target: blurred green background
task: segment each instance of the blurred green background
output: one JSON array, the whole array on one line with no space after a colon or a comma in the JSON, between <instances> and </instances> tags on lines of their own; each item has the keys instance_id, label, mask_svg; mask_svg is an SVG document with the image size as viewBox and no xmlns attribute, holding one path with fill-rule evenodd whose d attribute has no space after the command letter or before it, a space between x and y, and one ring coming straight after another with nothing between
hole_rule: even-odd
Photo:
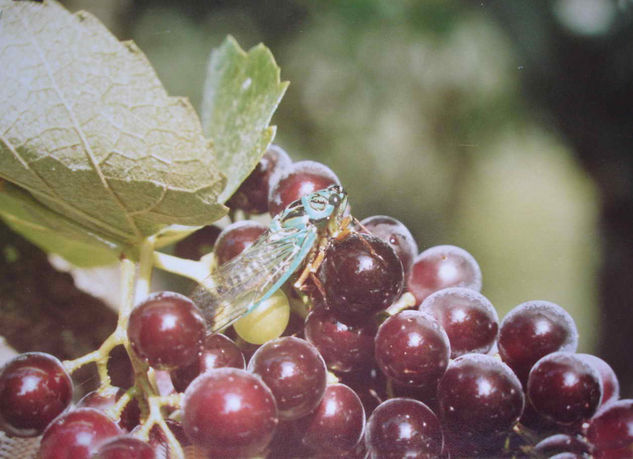
<instances>
[{"instance_id":1,"label":"blurred green background","mask_svg":"<svg viewBox=\"0 0 633 459\"><path fill-rule=\"evenodd\" d=\"M629 1L586 0L471 2L367 0L299 1L251 1L69 0L63 3L72 10L85 9L99 16L120 39L134 39L148 57L171 94L188 96L199 107L209 51L231 33L245 49L263 41L271 50L290 85L273 121L278 127L276 141L295 159L314 159L333 168L349 192L353 211L359 219L380 213L396 217L411 229L421 250L437 244L456 244L474 254L483 271L485 293L502 315L519 303L533 299L546 299L560 304L574 316L580 332L580 351L598 353L614 366L624 383L623 392L631 395L631 366L622 346L630 345L633 256L631 224L631 113L627 110L631 88L631 5Z\"/></svg>"}]
</instances>

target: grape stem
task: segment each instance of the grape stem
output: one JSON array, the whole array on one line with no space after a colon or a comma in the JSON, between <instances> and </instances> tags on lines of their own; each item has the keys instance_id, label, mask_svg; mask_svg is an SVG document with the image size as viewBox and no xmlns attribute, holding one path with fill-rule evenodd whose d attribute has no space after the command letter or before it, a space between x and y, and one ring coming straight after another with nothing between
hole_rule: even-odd
<instances>
[{"instance_id":1,"label":"grape stem","mask_svg":"<svg viewBox=\"0 0 633 459\"><path fill-rule=\"evenodd\" d=\"M152 396L148 397L149 411L149 415L136 435L140 440L148 441L152 427L157 426L161 429L167 441L169 447L170 453L173 457L181 459L185 457L184 452L179 442L165 422L162 412L162 406L180 406L182 397L182 394L173 394L168 396Z\"/></svg>"},{"instance_id":2,"label":"grape stem","mask_svg":"<svg viewBox=\"0 0 633 459\"><path fill-rule=\"evenodd\" d=\"M200 284L208 285L208 278L210 274L210 269L209 264L202 261L197 261L185 259L160 252L154 251L153 254L153 263L155 267L193 280Z\"/></svg>"},{"instance_id":3,"label":"grape stem","mask_svg":"<svg viewBox=\"0 0 633 459\"><path fill-rule=\"evenodd\" d=\"M415 306L416 302L415 298L411 292L405 292L399 299L386 309L388 315L392 316L404 310Z\"/></svg>"}]
</instances>

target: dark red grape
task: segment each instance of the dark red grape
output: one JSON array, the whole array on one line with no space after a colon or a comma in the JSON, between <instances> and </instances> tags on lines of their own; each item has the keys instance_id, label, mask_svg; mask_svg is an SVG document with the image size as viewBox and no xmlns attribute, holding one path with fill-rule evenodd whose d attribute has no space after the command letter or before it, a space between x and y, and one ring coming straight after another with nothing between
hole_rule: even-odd
<instances>
[{"instance_id":1,"label":"dark red grape","mask_svg":"<svg viewBox=\"0 0 633 459\"><path fill-rule=\"evenodd\" d=\"M7 363L0 371L0 428L12 436L30 437L41 434L49 423L69 406L72 398L73 386L71 379L60 361L52 355L36 352L32 352L18 355Z\"/></svg>"},{"instance_id":2,"label":"dark red grape","mask_svg":"<svg viewBox=\"0 0 633 459\"><path fill-rule=\"evenodd\" d=\"M91 459L154 459L156 456L152 447L148 444L134 437L124 435L111 438L100 445L95 452Z\"/></svg>"},{"instance_id":3,"label":"dark red grape","mask_svg":"<svg viewBox=\"0 0 633 459\"><path fill-rule=\"evenodd\" d=\"M542 358L534 365L529 374L527 389L527 395L536 411L559 423L570 424L592 416L599 405L602 394L602 390L599 372L574 354L566 352L556 352L547 355Z\"/></svg>"},{"instance_id":4,"label":"dark red grape","mask_svg":"<svg viewBox=\"0 0 633 459\"><path fill-rule=\"evenodd\" d=\"M444 457L454 458L495 458L507 457L504 451L508 436L508 433L498 433L476 432L469 431L465 432L452 430L450 427L443 425L443 430L445 445Z\"/></svg>"},{"instance_id":5,"label":"dark red grape","mask_svg":"<svg viewBox=\"0 0 633 459\"><path fill-rule=\"evenodd\" d=\"M329 247L319 271L319 278L325 289L327 306L334 310L339 320L352 323L366 322L373 314L390 306L401 294L404 281L402 264L392 248L385 242L373 235L354 233L350 233L347 237L333 242Z\"/></svg>"},{"instance_id":6,"label":"dark red grape","mask_svg":"<svg viewBox=\"0 0 633 459\"><path fill-rule=\"evenodd\" d=\"M367 422L364 440L370 458L429 458L436 457L441 453L443 442L443 437L440 423L435 414L423 403L414 399L402 398L393 398L382 403L374 410Z\"/></svg>"},{"instance_id":7,"label":"dark red grape","mask_svg":"<svg viewBox=\"0 0 633 459\"><path fill-rule=\"evenodd\" d=\"M117 390L106 393L102 393L95 391L89 393L76 403L76 407L83 407L94 408L103 411L113 406L126 391L118 387ZM130 431L136 427L140 421L140 408L136 399L132 398L128 403L121 414L118 424L123 430Z\"/></svg>"},{"instance_id":8,"label":"dark red grape","mask_svg":"<svg viewBox=\"0 0 633 459\"><path fill-rule=\"evenodd\" d=\"M216 241L221 231L219 227L212 225L206 226L194 232L185 238L179 241L175 246L175 255L180 257L194 260L198 260L212 251Z\"/></svg>"},{"instance_id":9,"label":"dark red grape","mask_svg":"<svg viewBox=\"0 0 633 459\"><path fill-rule=\"evenodd\" d=\"M389 398L387 391L387 384L388 380L382 371L374 366L358 370L353 372L341 374L340 382L352 388L359 397L367 414L371 414L378 405Z\"/></svg>"},{"instance_id":10,"label":"dark red grape","mask_svg":"<svg viewBox=\"0 0 633 459\"><path fill-rule=\"evenodd\" d=\"M226 205L232 209L240 209L248 213L257 214L261 214L268 211L268 198L272 180L293 163L287 153L280 147L276 145L270 145L255 168L228 201Z\"/></svg>"},{"instance_id":11,"label":"dark red grape","mask_svg":"<svg viewBox=\"0 0 633 459\"><path fill-rule=\"evenodd\" d=\"M159 292L151 295L135 307L130 316L127 333L131 345L136 354L147 361L153 368L167 370L189 364L196 358L205 333L206 326L203 317L198 309L190 299L177 293L169 292Z\"/></svg>"},{"instance_id":12,"label":"dark red grape","mask_svg":"<svg viewBox=\"0 0 633 459\"><path fill-rule=\"evenodd\" d=\"M555 434L544 439L537 443L531 451L540 457L550 457L556 454L568 452L578 455L574 457L585 457L582 455L588 455L590 451L589 446L584 440L576 436L565 434Z\"/></svg>"},{"instance_id":13,"label":"dark red grape","mask_svg":"<svg viewBox=\"0 0 633 459\"><path fill-rule=\"evenodd\" d=\"M599 450L614 450L633 446L633 399L622 399L601 406L589 422L586 435L587 439L593 446Z\"/></svg>"},{"instance_id":14,"label":"dark red grape","mask_svg":"<svg viewBox=\"0 0 633 459\"><path fill-rule=\"evenodd\" d=\"M376 322L372 320L360 325L347 325L337 319L333 312L323 309L315 309L307 316L305 324L305 338L316 347L324 359L329 369L340 372L350 372L371 365L374 359L374 338L377 328Z\"/></svg>"},{"instance_id":15,"label":"dark red grape","mask_svg":"<svg viewBox=\"0 0 633 459\"><path fill-rule=\"evenodd\" d=\"M285 420L297 419L306 415L318 406L323 396L327 381L327 371L325 363L318 351L313 345L302 339L294 337L282 337L268 342L261 346L252 356L248 365L248 370L258 374L270 389L276 400L280 419Z\"/></svg>"},{"instance_id":16,"label":"dark red grape","mask_svg":"<svg viewBox=\"0 0 633 459\"><path fill-rule=\"evenodd\" d=\"M388 243L394 250L402 262L405 276L409 274L413 265L413 261L418 252L418 247L416 242L408 228L398 220L388 216L378 215L365 218L360 222L362 226L376 236Z\"/></svg>"},{"instance_id":17,"label":"dark red grape","mask_svg":"<svg viewBox=\"0 0 633 459\"><path fill-rule=\"evenodd\" d=\"M480 291L482 283L482 279L480 267L472 255L463 249L452 245L440 245L428 249L419 254L414 260L413 266L408 277L408 289L415 297L418 303L422 302L425 298L435 291L450 287L462 287Z\"/></svg>"},{"instance_id":18,"label":"dark red grape","mask_svg":"<svg viewBox=\"0 0 633 459\"><path fill-rule=\"evenodd\" d=\"M361 440L365 425L365 413L361 401L356 393L346 385L340 384L327 385L324 396L316 409L300 422L304 432L303 443L321 454L329 453L334 455L343 452L353 450Z\"/></svg>"},{"instance_id":19,"label":"dark red grape","mask_svg":"<svg viewBox=\"0 0 633 459\"><path fill-rule=\"evenodd\" d=\"M597 370L600 376L602 382L603 394L601 401L601 406L611 401L617 400L619 398L620 390L619 381L616 374L609 364L600 358L594 355L581 353L576 355Z\"/></svg>"},{"instance_id":20,"label":"dark red grape","mask_svg":"<svg viewBox=\"0 0 633 459\"><path fill-rule=\"evenodd\" d=\"M576 325L570 315L562 307L547 301L530 301L518 305L507 314L501 323L498 341L499 354L504 362L509 365L523 383L526 383L530 369L540 358L550 353L558 351L575 352L578 340Z\"/></svg>"},{"instance_id":21,"label":"dark red grape","mask_svg":"<svg viewBox=\"0 0 633 459\"><path fill-rule=\"evenodd\" d=\"M494 357L481 354L466 354L451 361L439 384L437 394L441 424L454 432L462 433L463 438L476 440L477 435L495 436L510 431L521 415L525 401L523 391L519 380L509 367Z\"/></svg>"},{"instance_id":22,"label":"dark red grape","mask_svg":"<svg viewBox=\"0 0 633 459\"><path fill-rule=\"evenodd\" d=\"M616 449L602 450L594 450L592 457L594 459L631 459L633 456L633 444L632 444L625 447ZM557 457L553 459L558 459Z\"/></svg>"},{"instance_id":23,"label":"dark red grape","mask_svg":"<svg viewBox=\"0 0 633 459\"><path fill-rule=\"evenodd\" d=\"M183 403L183 427L186 435L194 444L207 448L222 450L236 456L254 455L264 449L271 440L278 422L278 415L275 399L271 391L258 375L243 370L232 368L220 368L211 370L201 375L192 382L185 392Z\"/></svg>"},{"instance_id":24,"label":"dark red grape","mask_svg":"<svg viewBox=\"0 0 633 459\"><path fill-rule=\"evenodd\" d=\"M218 265L223 264L232 259L249 247L267 230L266 226L255 221L247 220L243 220L231 224L224 228L217 239L214 250L214 254Z\"/></svg>"},{"instance_id":25,"label":"dark red grape","mask_svg":"<svg viewBox=\"0 0 633 459\"><path fill-rule=\"evenodd\" d=\"M450 347L448 337L442 328L432 316L418 311L406 310L390 317L381 324L375 338L375 359L380 369L389 377L404 385L427 388L434 388L447 367L450 354Z\"/></svg>"},{"instance_id":26,"label":"dark red grape","mask_svg":"<svg viewBox=\"0 0 633 459\"><path fill-rule=\"evenodd\" d=\"M306 195L318 190L326 188L331 185L340 185L340 181L334 172L326 166L320 163L313 161L300 161L292 164L286 168L273 178L269 195L268 196L268 209L271 215L276 215L288 206L292 202Z\"/></svg>"},{"instance_id":27,"label":"dark red grape","mask_svg":"<svg viewBox=\"0 0 633 459\"><path fill-rule=\"evenodd\" d=\"M40 444L38 459L58 459L62 458L83 459L91 458L96 449L109 438L122 434L122 430L109 418L101 412L92 408L78 408L62 415L55 419L45 431Z\"/></svg>"},{"instance_id":28,"label":"dark red grape","mask_svg":"<svg viewBox=\"0 0 633 459\"><path fill-rule=\"evenodd\" d=\"M488 299L476 291L464 288L456 287L441 290L430 295L420 305L419 310L433 315L447 333L450 342L451 352L451 358L468 353L487 353L495 342L498 331L498 317L495 309Z\"/></svg>"},{"instance_id":29,"label":"dark red grape","mask_svg":"<svg viewBox=\"0 0 633 459\"><path fill-rule=\"evenodd\" d=\"M175 389L179 392L183 392L195 377L208 370L216 368L229 367L245 369L245 359L242 352L235 342L225 335L217 333L213 333L206 336L203 342L198 358L189 365L171 371L171 378Z\"/></svg>"}]
</instances>

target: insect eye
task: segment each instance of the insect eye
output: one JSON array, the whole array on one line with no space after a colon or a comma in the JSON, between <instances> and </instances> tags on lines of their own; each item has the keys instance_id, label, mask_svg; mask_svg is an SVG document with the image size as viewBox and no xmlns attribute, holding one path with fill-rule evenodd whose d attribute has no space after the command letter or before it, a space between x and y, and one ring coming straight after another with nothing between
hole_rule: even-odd
<instances>
[{"instance_id":1,"label":"insect eye","mask_svg":"<svg viewBox=\"0 0 633 459\"><path fill-rule=\"evenodd\" d=\"M329 196L329 204L336 207L337 206L340 204L341 200L340 196L336 194Z\"/></svg>"}]
</instances>

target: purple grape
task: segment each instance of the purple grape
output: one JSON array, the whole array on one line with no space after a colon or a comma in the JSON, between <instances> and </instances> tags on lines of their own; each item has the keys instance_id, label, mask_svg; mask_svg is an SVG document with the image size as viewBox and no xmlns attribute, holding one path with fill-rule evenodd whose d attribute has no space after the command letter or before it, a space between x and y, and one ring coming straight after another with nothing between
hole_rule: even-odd
<instances>
[{"instance_id":1,"label":"purple grape","mask_svg":"<svg viewBox=\"0 0 633 459\"><path fill-rule=\"evenodd\" d=\"M248 365L248 370L258 374L271 390L276 400L280 419L285 420L297 419L306 415L316 408L324 395L327 379L327 371L325 363L315 347L305 340L294 337L282 337L268 342L261 346L252 356Z\"/></svg>"},{"instance_id":2,"label":"purple grape","mask_svg":"<svg viewBox=\"0 0 633 459\"><path fill-rule=\"evenodd\" d=\"M442 376L448 364L450 353L450 347L448 337L442 328L432 316L418 311L407 310L390 317L381 324L375 338L375 359L380 369L389 377L402 384L417 387L433 388Z\"/></svg>"},{"instance_id":3,"label":"purple grape","mask_svg":"<svg viewBox=\"0 0 633 459\"><path fill-rule=\"evenodd\" d=\"M179 392L184 392L190 383L200 374L208 370L216 368L229 367L245 369L245 359L243 354L235 342L223 334L214 333L206 336L203 342L198 357L189 365L175 369L170 372L172 382L175 389Z\"/></svg>"},{"instance_id":4,"label":"purple grape","mask_svg":"<svg viewBox=\"0 0 633 459\"><path fill-rule=\"evenodd\" d=\"M183 427L186 435L194 444L236 456L257 454L265 448L273 437L278 421L277 408L273 394L260 377L247 371L233 368L221 368L211 370L201 375L192 382L185 392L183 403Z\"/></svg>"},{"instance_id":5,"label":"purple grape","mask_svg":"<svg viewBox=\"0 0 633 459\"><path fill-rule=\"evenodd\" d=\"M629 448L633 446L633 399L622 399L601 406L589 422L586 434L587 439L597 450L614 450L624 448Z\"/></svg>"},{"instance_id":6,"label":"purple grape","mask_svg":"<svg viewBox=\"0 0 633 459\"><path fill-rule=\"evenodd\" d=\"M429 313L437 320L447 333L450 342L451 352L451 359L467 353L487 353L492 347L495 342L498 331L498 317L495 309L488 299L476 291L465 288L455 287L437 291L426 298L419 307L420 311Z\"/></svg>"},{"instance_id":7,"label":"purple grape","mask_svg":"<svg viewBox=\"0 0 633 459\"><path fill-rule=\"evenodd\" d=\"M428 249L419 254L414 260L413 266L408 278L408 289L415 297L419 304L433 292L450 287L463 287L478 291L481 289L482 281L481 270L473 256L463 249L452 245L440 245Z\"/></svg>"},{"instance_id":8,"label":"purple grape","mask_svg":"<svg viewBox=\"0 0 633 459\"><path fill-rule=\"evenodd\" d=\"M577 356L597 370L600 376L603 389L603 394L601 404L602 405L615 400L619 399L620 390L619 381L614 371L608 363L596 356L589 354L582 354L577 354Z\"/></svg>"},{"instance_id":9,"label":"purple grape","mask_svg":"<svg viewBox=\"0 0 633 459\"><path fill-rule=\"evenodd\" d=\"M589 445L582 439L576 436L565 434L555 434L544 439L535 445L531 451L541 457L550 457L554 455L567 452L572 453L578 456L588 455L590 451Z\"/></svg>"},{"instance_id":10,"label":"purple grape","mask_svg":"<svg viewBox=\"0 0 633 459\"><path fill-rule=\"evenodd\" d=\"M329 369L340 372L351 372L370 365L374 362L374 338L377 328L376 322L372 321L358 325L348 325L338 320L332 311L321 309L315 309L307 316L305 324L305 338L316 347L324 359Z\"/></svg>"},{"instance_id":11,"label":"purple grape","mask_svg":"<svg viewBox=\"0 0 633 459\"><path fill-rule=\"evenodd\" d=\"M460 433L463 437L472 439L481 434L492 436L509 432L519 419L524 408L525 398L519 380L509 367L494 357L481 354L466 354L451 361L439 384L437 393L440 417L444 426L454 432Z\"/></svg>"},{"instance_id":12,"label":"purple grape","mask_svg":"<svg viewBox=\"0 0 633 459\"><path fill-rule=\"evenodd\" d=\"M132 348L138 356L148 361L151 366L158 369L168 370L189 364L196 358L205 334L206 324L199 310L190 299L177 293L169 292L161 292L152 294L134 308L130 316L127 333Z\"/></svg>"},{"instance_id":13,"label":"purple grape","mask_svg":"<svg viewBox=\"0 0 633 459\"><path fill-rule=\"evenodd\" d=\"M214 254L217 264L221 265L232 259L241 253L247 248L251 246L266 230L266 226L255 221L247 220L243 220L231 224L224 228L218 237L214 249Z\"/></svg>"},{"instance_id":14,"label":"purple grape","mask_svg":"<svg viewBox=\"0 0 633 459\"><path fill-rule=\"evenodd\" d=\"M418 252L418 247L416 242L408 228L398 220L388 216L378 215L363 219L360 223L363 227L376 236L388 243L394 250L400 259L402 263L405 275L406 277L411 270L413 265L413 261Z\"/></svg>"},{"instance_id":15,"label":"purple grape","mask_svg":"<svg viewBox=\"0 0 633 459\"><path fill-rule=\"evenodd\" d=\"M536 411L548 417L558 423L568 424L592 417L600 403L602 392L601 382L599 374L595 369L574 354L566 352L556 352L547 355L540 359L533 367L529 374L527 389L527 394Z\"/></svg>"},{"instance_id":16,"label":"purple grape","mask_svg":"<svg viewBox=\"0 0 633 459\"><path fill-rule=\"evenodd\" d=\"M330 453L334 455L340 453L353 450L361 440L365 425L365 413L361 401L356 393L346 385L341 384L327 385L323 398L317 408L305 418L300 421L303 428L303 443L319 453L324 454Z\"/></svg>"},{"instance_id":17,"label":"purple grape","mask_svg":"<svg viewBox=\"0 0 633 459\"><path fill-rule=\"evenodd\" d=\"M268 209L271 215L276 215L284 209L291 203L300 198L315 191L326 188L331 185L340 185L340 181L334 172L326 166L320 163L313 161L300 161L292 164L271 179L271 188L268 197Z\"/></svg>"},{"instance_id":18,"label":"purple grape","mask_svg":"<svg viewBox=\"0 0 633 459\"><path fill-rule=\"evenodd\" d=\"M45 431L40 444L38 459L57 459L62 458L85 459L91 458L97 448L108 439L124 433L115 423L103 413L93 408L79 408L63 414L55 419Z\"/></svg>"},{"instance_id":19,"label":"purple grape","mask_svg":"<svg viewBox=\"0 0 633 459\"><path fill-rule=\"evenodd\" d=\"M341 374L341 382L346 385L352 388L359 397L367 414L371 414L379 404L388 399L387 388L387 379L383 372L374 366L369 367L352 372Z\"/></svg>"},{"instance_id":20,"label":"purple grape","mask_svg":"<svg viewBox=\"0 0 633 459\"><path fill-rule=\"evenodd\" d=\"M377 312L388 308L401 294L404 280L401 262L391 247L376 236L351 232L345 239L334 241L329 247L319 271L319 278L325 289L327 306L334 310L338 319L347 323L362 323L367 321Z\"/></svg>"},{"instance_id":21,"label":"purple grape","mask_svg":"<svg viewBox=\"0 0 633 459\"><path fill-rule=\"evenodd\" d=\"M270 145L255 168L228 201L227 206L233 209L240 209L248 213L255 214L261 214L268 211L268 198L272 180L293 163L287 153L280 147L276 145Z\"/></svg>"},{"instance_id":22,"label":"purple grape","mask_svg":"<svg viewBox=\"0 0 633 459\"><path fill-rule=\"evenodd\" d=\"M364 440L370 458L434 457L438 456L442 450L443 440L442 430L439 421L434 413L423 403L414 399L402 398L393 398L382 403L374 410L367 422Z\"/></svg>"},{"instance_id":23,"label":"purple grape","mask_svg":"<svg viewBox=\"0 0 633 459\"><path fill-rule=\"evenodd\" d=\"M512 309L506 316L501 323L498 341L499 354L504 362L514 371L522 382L526 383L529 372L533 365L542 357L550 353L560 351L575 352L578 340L576 325L570 315L562 307L547 301L530 301L521 304Z\"/></svg>"},{"instance_id":24,"label":"purple grape","mask_svg":"<svg viewBox=\"0 0 633 459\"><path fill-rule=\"evenodd\" d=\"M134 437L123 435L108 439L98 447L91 459L155 459L156 457L154 450L150 444L144 442Z\"/></svg>"},{"instance_id":25,"label":"purple grape","mask_svg":"<svg viewBox=\"0 0 633 459\"><path fill-rule=\"evenodd\" d=\"M51 421L65 410L72 400L73 385L70 377L59 360L51 355L38 352L31 352L19 355L7 362L0 372L0 428L12 436L28 437L40 435Z\"/></svg>"},{"instance_id":26,"label":"purple grape","mask_svg":"<svg viewBox=\"0 0 633 459\"><path fill-rule=\"evenodd\" d=\"M114 392L110 392L106 394L94 391L87 394L77 402L76 407L83 407L94 408L103 412L115 404L126 391L119 388ZM118 422L119 427L129 432L139 424L140 420L140 409L137 400L134 398L129 401L121 414L121 418Z\"/></svg>"}]
</instances>

